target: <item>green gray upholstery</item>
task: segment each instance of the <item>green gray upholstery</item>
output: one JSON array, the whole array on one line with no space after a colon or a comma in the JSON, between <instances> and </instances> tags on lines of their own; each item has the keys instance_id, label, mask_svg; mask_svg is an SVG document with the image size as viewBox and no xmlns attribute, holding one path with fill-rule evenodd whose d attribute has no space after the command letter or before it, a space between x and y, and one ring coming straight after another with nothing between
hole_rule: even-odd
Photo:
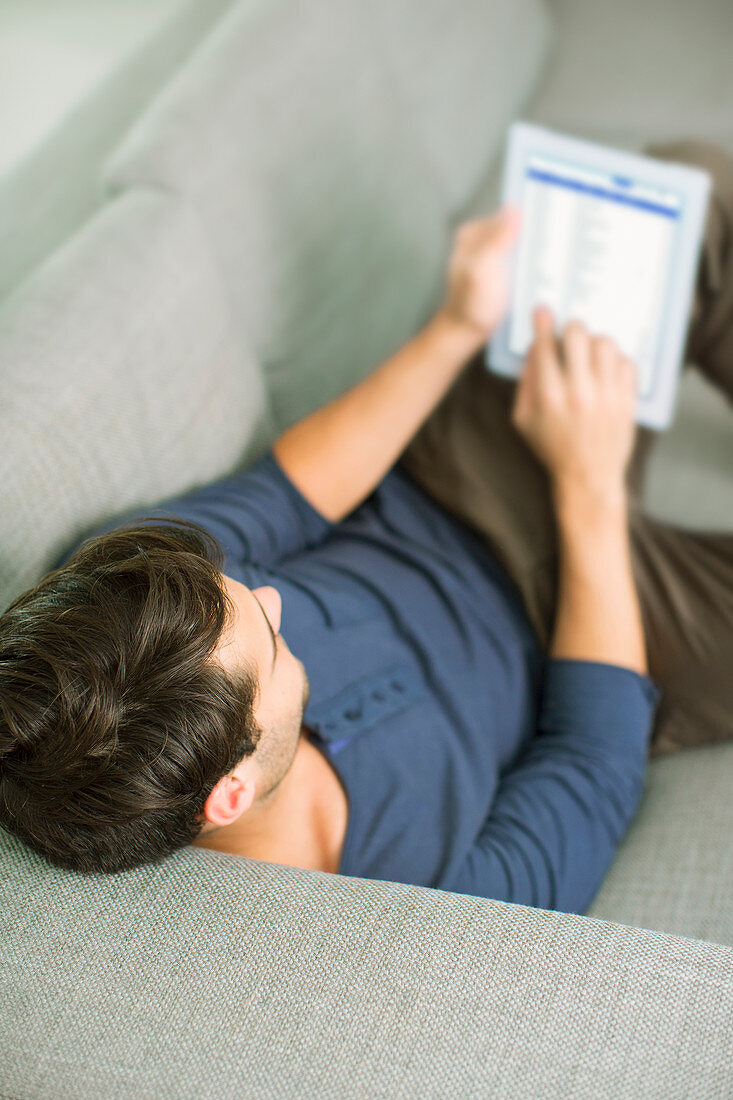
<instances>
[{"instance_id":1,"label":"green gray upholstery","mask_svg":"<svg viewBox=\"0 0 733 1100\"><path fill-rule=\"evenodd\" d=\"M597 920L394 883L329 875L188 847L164 866L96 879L60 872L51 877L42 861L16 853L12 844L3 856L13 876L1 879L0 998L0 1097L16 1100L138 1100L245 1100L448 1097L667 1100L728 1100L733 1082L730 1023L733 1006L733 948Z\"/></svg>"},{"instance_id":2,"label":"green gray upholstery","mask_svg":"<svg viewBox=\"0 0 733 1100\"><path fill-rule=\"evenodd\" d=\"M560 128L591 139L636 150L649 141L662 142L682 137L701 138L731 146L732 139L730 43L733 39L733 6L729 0L645 0L635 4L627 0L548 0L557 28L557 50L534 98L528 117L541 124Z\"/></svg>"},{"instance_id":3,"label":"green gray upholstery","mask_svg":"<svg viewBox=\"0 0 733 1100\"><path fill-rule=\"evenodd\" d=\"M109 161L104 175L112 188L152 183L188 197L207 228L236 312L265 371L278 425L284 427L371 371L413 333L442 294L444 260L449 244L449 214L456 198L471 192L502 139L504 123L526 102L549 44L547 18L538 0L504 3L463 0L460 4L349 0L311 0L304 4L272 0L236 4ZM452 27L453 48L438 70L431 62L437 43L444 44L446 26ZM510 29L511 65L497 46L493 35ZM459 60L458 50L468 51L468 66ZM408 68L399 72L403 50Z\"/></svg>"},{"instance_id":4,"label":"green gray upholstery","mask_svg":"<svg viewBox=\"0 0 733 1100\"><path fill-rule=\"evenodd\" d=\"M672 116L680 104L733 141L723 104L733 99L729 5L723 0L648 5L656 20L669 19L656 36L637 0L617 0L593 36L588 11L602 14L599 0L237 0L131 129L104 167L105 204L0 307L0 437L3 443L0 575L2 605L39 579L66 545L100 522L250 464L285 425L361 378L414 333L440 299L454 224L495 208L505 123L514 117L547 117L637 142L677 134ZM310 871L188 847L160 865L112 876L81 876L55 869L0 829L0 1097L15 1100L343 1097L485 1097L554 1100L729 1100L733 1093L733 742L666 756L651 763L640 809L588 914L575 916L418 887ZM690 375L678 423L659 445L653 497L664 509L683 466L691 465L688 495L710 487L701 515L722 514L732 483L728 427L715 394L701 392ZM690 47L692 26L705 38L703 52ZM674 57L682 36L689 73ZM633 39L645 33L644 66Z\"/></svg>"},{"instance_id":5,"label":"green gray upholstery","mask_svg":"<svg viewBox=\"0 0 733 1100\"><path fill-rule=\"evenodd\" d=\"M0 7L0 72L3 76L0 103L0 300L88 218L104 199L99 177L99 164L132 121L232 0L2 0Z\"/></svg>"},{"instance_id":6,"label":"green gray upholstery","mask_svg":"<svg viewBox=\"0 0 733 1100\"><path fill-rule=\"evenodd\" d=\"M0 511L0 593L2 606L39 579L70 543L108 518L213 479L257 457L271 433L269 404L260 370L233 323L223 289L197 221L182 202L158 192L140 189L107 204L29 280L0 305L0 370L5 394L0 415L3 450L3 507Z\"/></svg>"}]
</instances>

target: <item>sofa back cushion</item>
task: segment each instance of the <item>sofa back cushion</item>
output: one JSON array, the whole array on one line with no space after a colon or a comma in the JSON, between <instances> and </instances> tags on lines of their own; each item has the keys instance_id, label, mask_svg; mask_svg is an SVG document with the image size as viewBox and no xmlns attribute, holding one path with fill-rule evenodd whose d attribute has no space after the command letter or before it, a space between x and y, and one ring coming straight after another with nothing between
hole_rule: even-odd
<instances>
[{"instance_id":1,"label":"sofa back cushion","mask_svg":"<svg viewBox=\"0 0 733 1100\"><path fill-rule=\"evenodd\" d=\"M547 21L538 0L431 0L423 5L414 0L301 0L246 0L235 5L113 154L103 173L110 190L148 183L185 195L202 219L223 274L237 318L263 366L279 427L283 427L352 385L397 349L426 319L441 299L452 230L449 221L455 200L472 189L503 138L503 124L528 91L541 59ZM445 50L445 28L451 28L450 51ZM510 41L499 40L509 26ZM501 61L512 50L512 63Z\"/></svg>"},{"instance_id":2,"label":"sofa back cushion","mask_svg":"<svg viewBox=\"0 0 733 1100\"><path fill-rule=\"evenodd\" d=\"M545 76L556 46L554 24L545 0L367 0L368 13L378 36L379 57L388 69L389 79L403 101L403 122L406 131L415 130L442 184L451 217L470 202L495 157L502 151L507 124L523 112Z\"/></svg>"},{"instance_id":3,"label":"sofa back cushion","mask_svg":"<svg viewBox=\"0 0 733 1100\"><path fill-rule=\"evenodd\" d=\"M227 473L260 454L272 431L263 379L258 366L235 332L207 245L195 218L178 199L149 192L130 192L108 205L0 306L0 375L3 379L0 425L2 444L2 507L0 511L0 608L38 581L70 544L94 526L138 506L150 504Z\"/></svg>"}]
</instances>

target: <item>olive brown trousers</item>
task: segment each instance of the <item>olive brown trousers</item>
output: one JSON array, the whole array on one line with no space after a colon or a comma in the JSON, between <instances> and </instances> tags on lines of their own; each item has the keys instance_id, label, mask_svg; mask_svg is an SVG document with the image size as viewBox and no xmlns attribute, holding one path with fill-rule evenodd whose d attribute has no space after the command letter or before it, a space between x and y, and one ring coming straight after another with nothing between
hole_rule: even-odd
<instances>
[{"instance_id":1,"label":"olive brown trousers","mask_svg":"<svg viewBox=\"0 0 733 1100\"><path fill-rule=\"evenodd\" d=\"M553 631L559 580L559 544L549 474L510 420L518 381L494 375L485 367L483 349L472 360L406 448L398 463L425 491L479 534L513 579L544 650L548 651ZM634 449L627 470L629 530L633 573L642 613L650 675L662 690L648 751L650 757L733 738L733 531L694 531L645 516L641 503L644 465L657 432L637 425ZM713 183L685 349L685 364L696 367L733 402L733 157L718 146L697 140L646 147L645 155L702 166L712 174Z\"/></svg>"}]
</instances>

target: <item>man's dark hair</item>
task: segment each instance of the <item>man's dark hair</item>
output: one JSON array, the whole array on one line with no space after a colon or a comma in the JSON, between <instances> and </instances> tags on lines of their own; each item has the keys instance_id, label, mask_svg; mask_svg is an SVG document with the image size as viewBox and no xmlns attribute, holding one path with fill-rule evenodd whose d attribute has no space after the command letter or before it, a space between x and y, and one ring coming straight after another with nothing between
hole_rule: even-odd
<instances>
[{"instance_id":1,"label":"man's dark hair","mask_svg":"<svg viewBox=\"0 0 733 1100\"><path fill-rule=\"evenodd\" d=\"M177 527L143 518L85 541L67 561L13 601L0 617L0 824L56 866L85 873L117 872L160 861L181 847L190 844L204 826L197 818L213 786L256 748L262 732L252 717L259 686L251 666L228 671L213 652L236 611L222 580L223 551L218 541L200 525L174 517Z\"/></svg>"}]
</instances>

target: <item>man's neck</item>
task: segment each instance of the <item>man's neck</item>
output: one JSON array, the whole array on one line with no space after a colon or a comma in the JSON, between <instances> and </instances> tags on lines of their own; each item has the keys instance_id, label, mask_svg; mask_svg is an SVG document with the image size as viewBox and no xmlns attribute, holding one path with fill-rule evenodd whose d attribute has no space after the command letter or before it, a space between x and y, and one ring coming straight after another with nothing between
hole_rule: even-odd
<instances>
[{"instance_id":1,"label":"man's neck","mask_svg":"<svg viewBox=\"0 0 733 1100\"><path fill-rule=\"evenodd\" d=\"M313 753L318 753L301 730L298 746L290 768L274 792L275 796L265 809L247 812L229 825L199 834L193 845L274 862L289 862L288 858L279 859L280 854L286 857L298 856L307 860L313 858L314 840L317 830L317 785L314 781Z\"/></svg>"}]
</instances>

